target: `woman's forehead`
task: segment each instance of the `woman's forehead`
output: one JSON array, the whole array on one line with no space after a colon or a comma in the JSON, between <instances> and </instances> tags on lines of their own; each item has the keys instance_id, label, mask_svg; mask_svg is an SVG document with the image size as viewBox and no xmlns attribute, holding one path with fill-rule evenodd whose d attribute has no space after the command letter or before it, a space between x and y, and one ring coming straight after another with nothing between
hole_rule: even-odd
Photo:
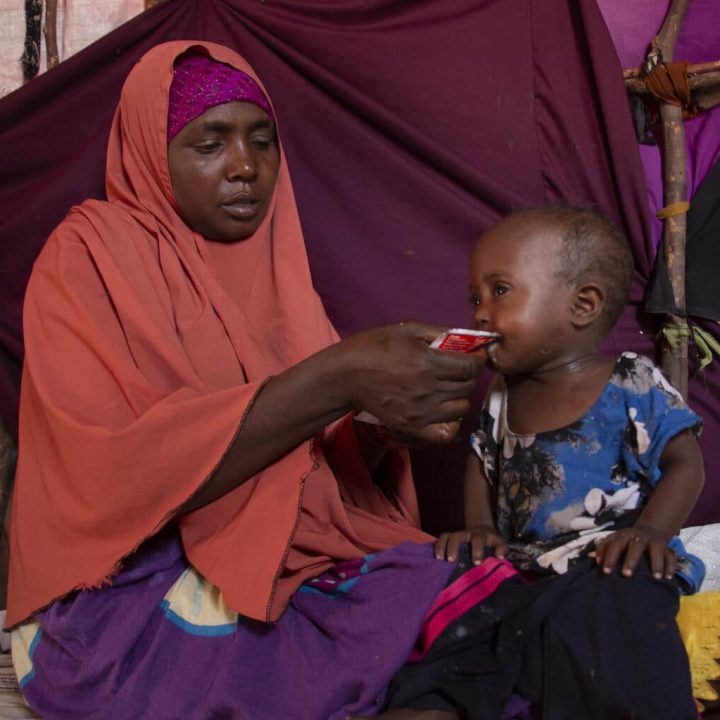
<instances>
[{"instance_id":1,"label":"woman's forehead","mask_svg":"<svg viewBox=\"0 0 720 720\"><path fill-rule=\"evenodd\" d=\"M274 129L274 123L271 117L262 109L253 103L245 101L232 101L208 108L200 115L189 122L181 132L216 132L221 133L237 131L251 131L257 129Z\"/></svg>"}]
</instances>

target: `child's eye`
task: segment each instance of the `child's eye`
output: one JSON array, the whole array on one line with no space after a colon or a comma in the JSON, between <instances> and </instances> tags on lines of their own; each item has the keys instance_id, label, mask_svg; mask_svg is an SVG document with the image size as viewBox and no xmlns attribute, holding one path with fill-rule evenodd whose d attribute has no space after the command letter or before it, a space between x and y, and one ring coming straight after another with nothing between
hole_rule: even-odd
<instances>
[{"instance_id":1,"label":"child's eye","mask_svg":"<svg viewBox=\"0 0 720 720\"><path fill-rule=\"evenodd\" d=\"M496 284L493 289L493 293L495 296L499 296L503 295L509 291L509 286L502 284Z\"/></svg>"},{"instance_id":2,"label":"child's eye","mask_svg":"<svg viewBox=\"0 0 720 720\"><path fill-rule=\"evenodd\" d=\"M475 295L471 295L469 298L469 302L471 306L471 307L475 307L479 306L480 302L480 299Z\"/></svg>"}]
</instances>

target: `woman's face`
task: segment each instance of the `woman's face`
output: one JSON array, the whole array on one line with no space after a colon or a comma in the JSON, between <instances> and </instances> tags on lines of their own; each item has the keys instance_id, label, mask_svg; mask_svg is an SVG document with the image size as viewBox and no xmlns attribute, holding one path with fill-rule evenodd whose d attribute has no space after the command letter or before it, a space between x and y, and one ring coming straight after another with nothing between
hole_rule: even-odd
<instances>
[{"instance_id":1,"label":"woman's face","mask_svg":"<svg viewBox=\"0 0 720 720\"><path fill-rule=\"evenodd\" d=\"M212 107L189 123L173 138L168 147L169 174L176 203L180 214L186 224L209 240L230 243L247 238L255 232L266 215L276 182L280 159L274 123L264 111L252 103L234 101Z\"/></svg>"}]
</instances>

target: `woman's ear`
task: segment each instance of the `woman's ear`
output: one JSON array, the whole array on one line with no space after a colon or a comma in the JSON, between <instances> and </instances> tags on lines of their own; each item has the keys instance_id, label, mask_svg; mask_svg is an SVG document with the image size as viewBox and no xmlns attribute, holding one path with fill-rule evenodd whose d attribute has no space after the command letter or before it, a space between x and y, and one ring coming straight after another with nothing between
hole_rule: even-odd
<instances>
[{"instance_id":1,"label":"woman's ear","mask_svg":"<svg viewBox=\"0 0 720 720\"><path fill-rule=\"evenodd\" d=\"M571 313L571 321L574 327L581 329L587 327L595 322L599 318L603 311L606 299L606 294L604 288L596 283L586 282L576 287L573 295Z\"/></svg>"}]
</instances>

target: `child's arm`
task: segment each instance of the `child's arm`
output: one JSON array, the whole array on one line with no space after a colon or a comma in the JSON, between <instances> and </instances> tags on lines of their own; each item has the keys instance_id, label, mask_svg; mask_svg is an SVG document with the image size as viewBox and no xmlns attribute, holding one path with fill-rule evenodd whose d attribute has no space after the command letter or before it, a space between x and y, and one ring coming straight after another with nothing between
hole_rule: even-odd
<instances>
[{"instance_id":1,"label":"child's arm","mask_svg":"<svg viewBox=\"0 0 720 720\"><path fill-rule=\"evenodd\" d=\"M675 554L667 547L668 540L678 533L697 500L704 483L703 459L698 444L690 430L684 430L668 442L662 454L659 465L662 475L646 506L632 527L612 533L597 544L596 558L605 573L611 573L621 555L625 556L621 573L628 577L632 575L643 553L648 553L652 573L655 578L673 578L676 566Z\"/></svg>"},{"instance_id":2,"label":"child's arm","mask_svg":"<svg viewBox=\"0 0 720 720\"><path fill-rule=\"evenodd\" d=\"M459 546L463 543L470 543L472 560L476 564L481 563L485 556L485 548L494 548L495 557L502 557L507 551L505 540L497 534L493 509L495 498L495 494L482 469L477 455L471 451L467 457L464 482L465 490L465 530L441 534L435 544L435 555L437 559L446 559L452 562L458 558Z\"/></svg>"}]
</instances>

